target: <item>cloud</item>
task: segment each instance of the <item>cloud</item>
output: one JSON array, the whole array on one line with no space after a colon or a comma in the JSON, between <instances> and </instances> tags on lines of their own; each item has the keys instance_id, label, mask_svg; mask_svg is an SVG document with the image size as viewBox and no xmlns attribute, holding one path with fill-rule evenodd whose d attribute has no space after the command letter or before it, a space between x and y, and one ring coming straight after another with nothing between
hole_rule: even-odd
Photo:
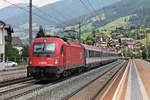
<instances>
[{"instance_id":1,"label":"cloud","mask_svg":"<svg viewBox=\"0 0 150 100\"><path fill-rule=\"evenodd\" d=\"M14 4L23 3L29 2L29 0L0 0L0 9L6 7L10 5L10 4L6 2L6 1L10 2ZM48 4L54 3L58 1L62 1L60 0L32 0L33 4L37 6L42 6Z\"/></svg>"},{"instance_id":2,"label":"cloud","mask_svg":"<svg viewBox=\"0 0 150 100\"><path fill-rule=\"evenodd\" d=\"M33 1L33 4L38 6L42 6L48 4L54 3L62 0L35 0L37 1ZM41 3L41 1L42 1L42 2Z\"/></svg>"},{"instance_id":3,"label":"cloud","mask_svg":"<svg viewBox=\"0 0 150 100\"><path fill-rule=\"evenodd\" d=\"M0 0L0 8L2 8L7 6L10 5L2 0Z\"/></svg>"},{"instance_id":4,"label":"cloud","mask_svg":"<svg viewBox=\"0 0 150 100\"><path fill-rule=\"evenodd\" d=\"M24 3L24 1L22 0L6 0L7 1L15 4L20 3ZM5 0L4 0L4 1L5 1Z\"/></svg>"}]
</instances>

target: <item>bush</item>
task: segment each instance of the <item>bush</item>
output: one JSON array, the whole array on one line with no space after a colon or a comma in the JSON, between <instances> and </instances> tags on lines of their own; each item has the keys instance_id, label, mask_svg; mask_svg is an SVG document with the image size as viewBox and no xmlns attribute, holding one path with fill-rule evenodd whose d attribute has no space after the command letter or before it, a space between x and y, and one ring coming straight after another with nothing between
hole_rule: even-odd
<instances>
[{"instance_id":1,"label":"bush","mask_svg":"<svg viewBox=\"0 0 150 100\"><path fill-rule=\"evenodd\" d=\"M10 44L12 43L6 42L5 47L5 56L6 58L4 59L8 59L11 60L15 58L19 58L20 57L19 54L18 50L16 48L12 48L14 47Z\"/></svg>"}]
</instances>

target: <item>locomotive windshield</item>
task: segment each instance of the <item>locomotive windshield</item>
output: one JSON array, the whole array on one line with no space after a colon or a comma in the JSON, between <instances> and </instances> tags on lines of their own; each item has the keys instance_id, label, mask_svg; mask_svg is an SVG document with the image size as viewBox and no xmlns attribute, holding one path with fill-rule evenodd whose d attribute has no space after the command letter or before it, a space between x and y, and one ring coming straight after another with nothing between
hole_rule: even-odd
<instances>
[{"instance_id":1,"label":"locomotive windshield","mask_svg":"<svg viewBox=\"0 0 150 100\"><path fill-rule=\"evenodd\" d=\"M34 50L33 55L36 56L45 56L54 55L55 53L55 43L36 43L34 46Z\"/></svg>"}]
</instances>

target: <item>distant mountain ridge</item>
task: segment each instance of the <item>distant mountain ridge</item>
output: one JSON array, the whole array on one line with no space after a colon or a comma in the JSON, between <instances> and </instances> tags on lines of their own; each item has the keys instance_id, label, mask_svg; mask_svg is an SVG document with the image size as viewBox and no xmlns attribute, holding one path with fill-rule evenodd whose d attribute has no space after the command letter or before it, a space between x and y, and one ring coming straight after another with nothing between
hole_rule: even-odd
<instances>
[{"instance_id":1,"label":"distant mountain ridge","mask_svg":"<svg viewBox=\"0 0 150 100\"><path fill-rule=\"evenodd\" d=\"M99 17L103 17L103 20L97 20L91 21L92 19L93 18L89 19L92 25L88 25L91 27L87 29L86 28L84 32L90 31L93 27L96 28L98 28L104 26L109 23L113 22L113 21L126 16L134 15L135 16L131 16L128 21L128 25L135 25L135 26L139 25L143 25L150 26L150 8L149 3L150 5L150 0L100 0L98 1L104 1L100 3L94 1L96 0L89 0L94 7L95 8L97 9L97 14L101 16ZM50 27L48 26L59 24L62 22L66 22L68 24L74 24L81 21L81 19L84 19L85 17L90 18L91 16L91 14L85 8L81 3L80 0L62 0L64 1L57 2L53 4L49 4L39 8L41 10L45 12L43 13L48 13L48 15L46 14L41 13L38 9L34 9L33 12L45 18L47 20L42 20L42 19L34 15L33 16L33 23L35 23L34 29L36 26L36 30L38 25L42 25L48 29ZM8 7L3 9L0 9L0 20L2 20L9 24L10 24L14 27L19 29L21 31L20 26L23 26L28 23L28 13L21 10L17 8L13 8L13 6ZM27 35L25 33L29 32L27 31L23 33L25 34L21 34L20 37L27 37ZM25 8L29 5L24 4L23 5L19 5L19 6L23 6ZM55 18L56 18L62 21L56 21ZM53 16L53 18L49 16L49 15ZM84 3L88 4L87 2ZM81 0L84 1L86 0Z\"/></svg>"},{"instance_id":2,"label":"distant mountain ridge","mask_svg":"<svg viewBox=\"0 0 150 100\"><path fill-rule=\"evenodd\" d=\"M23 9L18 9L13 5L0 9L0 19L2 20L6 20L11 17L17 16L25 11L21 10ZM26 4L18 4L19 7L22 7L26 9L28 8L28 5Z\"/></svg>"},{"instance_id":3,"label":"distant mountain ridge","mask_svg":"<svg viewBox=\"0 0 150 100\"><path fill-rule=\"evenodd\" d=\"M49 4L39 8L41 11L37 10L39 9L34 9L33 12L43 17L42 19L34 15L33 16L33 21L34 23L38 23L42 25L54 25L59 24L63 22L66 22L75 18L77 18L84 15L89 14L89 13L85 7L81 4L80 0L64 0L57 2L53 4ZM0 19L3 20L8 23L14 26L24 24L28 22L28 12L22 11L24 10L19 9L12 5L12 6L7 7L0 10ZM119 0L109 0L105 1L105 0L98 1L100 2L93 0L89 0L92 5L93 5L95 9L100 9L104 7L108 6L116 2L121 1ZM18 4L18 6L24 7L26 10L28 7L28 5L26 4ZM62 21L61 22L57 20L56 22L55 18L56 18ZM89 4L84 0L83 0L86 4L87 5ZM49 13L47 14L40 13L43 11L45 13ZM49 15L53 16L54 17L49 17ZM46 20L48 21L43 21ZM43 19L45 20L42 20ZM56 23L53 23L54 22Z\"/></svg>"},{"instance_id":4,"label":"distant mountain ridge","mask_svg":"<svg viewBox=\"0 0 150 100\"><path fill-rule=\"evenodd\" d=\"M131 24L136 25L145 24L147 22L146 24L149 25L150 25L150 21L149 23L148 20L150 20L149 15L150 8L149 3L150 5L150 0L106 0L108 1L102 0L98 2L97 2L93 0L89 0L95 9L97 9L98 14L102 15L102 13L105 17L105 20L101 20L98 25L98 26L95 27L100 27L105 25L110 22L118 18L134 14L137 16L133 16L130 20ZM41 10L40 11L34 7L33 8L33 12L39 15L40 16L42 16L42 19L38 17L33 14L33 23L37 23L44 26L45 25L47 26L54 25L66 22L70 24L73 23L78 22L83 18L86 16L87 17L89 17L91 15L87 10L81 3L80 0L62 0L62 1L54 3L55 4L48 4L44 6L39 8ZM22 10L15 7L16 6L11 5L11 6L1 9L0 10L0 20L2 20L9 24L13 25L15 27L24 24L28 23L29 18L27 17L29 16L28 12ZM18 6L28 9L28 5L26 4L18 4ZM88 5L88 1L87 3L85 0L83 0L86 5ZM88 7L92 10L90 6ZM145 21L144 23L143 19L145 19ZM96 22L95 25L97 25ZM43 11L44 13L41 12ZM54 16L52 17L49 16ZM55 19L60 19L58 20Z\"/></svg>"},{"instance_id":5,"label":"distant mountain ridge","mask_svg":"<svg viewBox=\"0 0 150 100\"><path fill-rule=\"evenodd\" d=\"M99 12L102 13L102 11L105 15L106 19L100 22L102 27L104 25L105 25L110 22L119 18L122 17L130 15L134 15L133 14L137 16L132 16L129 21L130 21L130 25L140 25L145 24L146 21L148 26L149 24L150 26L150 21L149 23L150 17L150 8L149 3L150 5L150 0L123 0L121 1L116 3L108 7L106 7L100 10Z\"/></svg>"}]
</instances>

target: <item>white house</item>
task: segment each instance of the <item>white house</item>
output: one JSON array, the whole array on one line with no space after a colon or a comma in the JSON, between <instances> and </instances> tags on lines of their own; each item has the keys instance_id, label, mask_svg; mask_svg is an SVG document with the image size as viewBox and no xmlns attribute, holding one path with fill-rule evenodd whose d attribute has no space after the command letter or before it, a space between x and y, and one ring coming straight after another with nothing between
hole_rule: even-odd
<instances>
[{"instance_id":1,"label":"white house","mask_svg":"<svg viewBox=\"0 0 150 100\"><path fill-rule=\"evenodd\" d=\"M4 29L3 31L3 26L0 26L0 62L4 61L4 55L5 51L4 53L5 40L4 35L6 31Z\"/></svg>"},{"instance_id":2,"label":"white house","mask_svg":"<svg viewBox=\"0 0 150 100\"><path fill-rule=\"evenodd\" d=\"M3 24L0 23L0 70L3 70L5 66L4 67L5 57L5 36L6 30L5 32Z\"/></svg>"}]
</instances>

